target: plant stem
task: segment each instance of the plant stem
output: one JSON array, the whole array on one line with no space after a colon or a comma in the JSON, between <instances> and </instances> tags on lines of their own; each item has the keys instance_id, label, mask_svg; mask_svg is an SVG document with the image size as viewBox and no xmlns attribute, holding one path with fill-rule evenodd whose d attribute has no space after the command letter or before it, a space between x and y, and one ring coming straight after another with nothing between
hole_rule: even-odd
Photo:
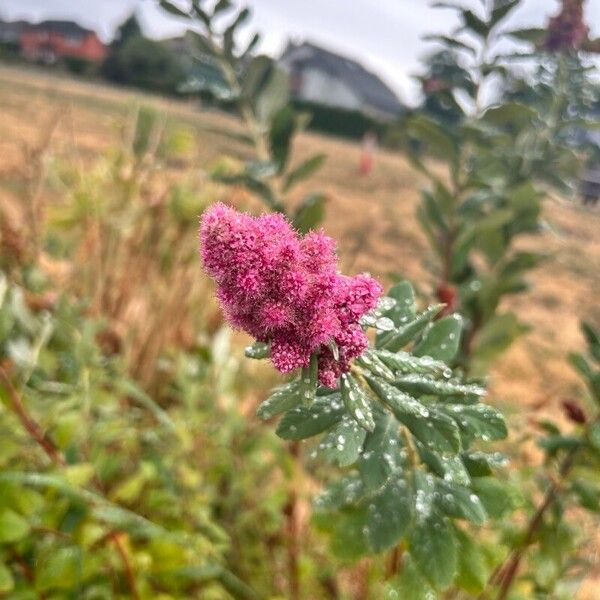
<instances>
[{"instance_id":1,"label":"plant stem","mask_svg":"<svg viewBox=\"0 0 600 600\"><path fill-rule=\"evenodd\" d=\"M300 595L299 561L300 547L299 540L300 536L298 518L298 496L295 479L295 474L293 474L287 501L284 510L286 521L287 554L288 564L288 574L289 596L290 600L300 600ZM300 465L301 459L300 454L301 450L299 442L294 442L290 444L289 450L295 464Z\"/></svg>"},{"instance_id":2,"label":"plant stem","mask_svg":"<svg viewBox=\"0 0 600 600\"><path fill-rule=\"evenodd\" d=\"M109 534L110 539L114 544L116 549L120 556L124 566L124 570L132 598L139 600L140 596L137 589L134 570L129 559L129 557L120 537L122 535L118 532L114 531Z\"/></svg>"},{"instance_id":3,"label":"plant stem","mask_svg":"<svg viewBox=\"0 0 600 600\"><path fill-rule=\"evenodd\" d=\"M529 521L523 538L518 547L513 550L501 567L497 570L490 583L500 582L500 588L496 600L505 600L516 578L525 551L531 545L547 511L557 499L561 488L562 481L569 473L573 465L579 446L570 449L560 465L558 479L554 480L548 488L537 509Z\"/></svg>"},{"instance_id":4,"label":"plant stem","mask_svg":"<svg viewBox=\"0 0 600 600\"><path fill-rule=\"evenodd\" d=\"M11 406L24 428L45 453L52 462L58 465L64 466L67 463L61 453L55 445L45 434L42 428L29 414L24 404L20 395L12 383L5 370L0 366L0 379L7 391Z\"/></svg>"}]
</instances>

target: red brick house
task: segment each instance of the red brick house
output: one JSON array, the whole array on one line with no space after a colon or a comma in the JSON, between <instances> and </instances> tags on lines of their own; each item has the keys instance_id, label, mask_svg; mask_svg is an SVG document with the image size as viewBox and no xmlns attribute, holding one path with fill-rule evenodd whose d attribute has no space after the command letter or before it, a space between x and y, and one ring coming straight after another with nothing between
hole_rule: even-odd
<instances>
[{"instance_id":1,"label":"red brick house","mask_svg":"<svg viewBox=\"0 0 600 600\"><path fill-rule=\"evenodd\" d=\"M103 44L94 31L82 27L76 23L69 21L48 20L37 24L24 27L20 36L20 44L21 52L26 58L51 64L63 58L76 58L96 63L102 62L108 54L108 48Z\"/></svg>"}]
</instances>

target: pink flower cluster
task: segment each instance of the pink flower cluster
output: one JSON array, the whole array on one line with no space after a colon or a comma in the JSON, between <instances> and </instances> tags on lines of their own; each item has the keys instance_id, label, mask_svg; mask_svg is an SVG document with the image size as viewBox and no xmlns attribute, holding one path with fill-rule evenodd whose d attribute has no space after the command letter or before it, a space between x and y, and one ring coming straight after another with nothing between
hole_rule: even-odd
<instances>
[{"instance_id":1,"label":"pink flower cluster","mask_svg":"<svg viewBox=\"0 0 600 600\"><path fill-rule=\"evenodd\" d=\"M559 14L551 19L548 25L548 30L546 38L544 42L544 47L550 51L566 51L579 49L588 36L589 30L588 26L584 23L583 8L583 0L563 0L562 8Z\"/></svg>"},{"instance_id":2,"label":"pink flower cluster","mask_svg":"<svg viewBox=\"0 0 600 600\"><path fill-rule=\"evenodd\" d=\"M281 214L269 214L253 217L219 203L206 210L201 220L200 236L202 257L206 271L217 281L217 294L227 318L233 326L243 329L259 341L271 343L271 361L280 372L286 373L309 365L311 354L318 352L319 379L324 386L335 387L342 372L348 371L350 361L366 349L368 340L358 321L362 315L375 307L382 292L380 284L368 275L345 276L338 273L334 241L320 232L311 232L301 238Z\"/></svg>"}]
</instances>

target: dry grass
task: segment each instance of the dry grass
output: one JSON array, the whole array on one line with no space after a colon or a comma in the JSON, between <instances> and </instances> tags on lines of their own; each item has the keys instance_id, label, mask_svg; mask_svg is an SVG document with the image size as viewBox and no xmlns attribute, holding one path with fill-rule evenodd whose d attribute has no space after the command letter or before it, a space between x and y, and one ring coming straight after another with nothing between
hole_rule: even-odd
<instances>
[{"instance_id":1,"label":"dry grass","mask_svg":"<svg viewBox=\"0 0 600 600\"><path fill-rule=\"evenodd\" d=\"M172 181L228 153L243 155L243 151L221 136L204 130L204 126L238 127L235 119L215 112L200 111L195 105L42 74L2 67L0 71L0 210L0 216L10 214L18 228L27 229L23 200L22 180L14 175L28 168L43 169L44 154L31 155L31 149L39 148L50 128L54 129L47 153L56 160L74 162L84 169L113 147L117 140L117 125L136 102L151 105L173 120L189 127L197 141L194 155L178 165L172 165L160 176ZM546 205L546 218L550 226L543 235L524 241L523 246L551 253L551 258L530 277L533 290L510 300L510 305L522 319L533 325L533 331L515 343L492 370L492 396L518 410L524 427L542 412L558 412L560 400L576 392L580 385L565 361L567 353L584 347L578 326L581 317L600 325L600 234L600 211L556 199ZM397 273L421 282L423 295L428 296L432 284L422 263L427 259L427 247L414 218L421 181L401 155L380 151L372 177L362 179L356 174L360 150L355 144L307 133L298 139L294 158L299 161L313 151L324 152L330 157L318 175L298 190L297 199L310 189L323 190L329 198L324 228L338 239L341 261L347 271L368 270L385 279ZM171 323L177 313L176 325L181 325L183 312L190 311L188 283L203 277L198 263L185 263L179 276L162 284L155 276L146 280L142 274L149 272L153 255L137 256L126 248L115 248L112 263L118 263L118 252L136 260L133 264L121 264L121 271L112 274L111 287L119 287L117 278L137 290L118 319L124 330L132 323L140 324L155 299L143 294L145 288L164 297L162 312L151 323ZM125 301L117 298L108 298L102 311ZM46 202L49 206L61 200L48 189ZM237 193L237 201L248 202L246 195ZM149 196L159 197L160 184ZM137 238L133 235L125 244L136 244ZM157 348L147 350L155 357ZM165 337L152 343L164 344ZM157 208L155 218L162 218Z\"/></svg>"}]
</instances>

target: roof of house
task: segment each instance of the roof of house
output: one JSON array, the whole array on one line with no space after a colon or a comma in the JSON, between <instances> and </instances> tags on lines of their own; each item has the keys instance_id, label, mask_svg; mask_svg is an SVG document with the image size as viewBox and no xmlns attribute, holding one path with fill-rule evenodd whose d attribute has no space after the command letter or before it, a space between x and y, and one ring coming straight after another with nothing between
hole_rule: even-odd
<instances>
[{"instance_id":1,"label":"roof of house","mask_svg":"<svg viewBox=\"0 0 600 600\"><path fill-rule=\"evenodd\" d=\"M313 67L324 71L342 80L362 98L365 103L376 109L387 113L396 114L402 109L402 105L393 91L376 75L368 70L358 62L325 49L310 42L304 42L297 45L292 43L288 44L281 57L282 62L303 67Z\"/></svg>"},{"instance_id":2,"label":"roof of house","mask_svg":"<svg viewBox=\"0 0 600 600\"><path fill-rule=\"evenodd\" d=\"M47 31L68 36L81 36L88 35L95 32L91 30L83 27L76 22L64 20L47 20L34 24L29 25L31 29Z\"/></svg>"}]
</instances>

